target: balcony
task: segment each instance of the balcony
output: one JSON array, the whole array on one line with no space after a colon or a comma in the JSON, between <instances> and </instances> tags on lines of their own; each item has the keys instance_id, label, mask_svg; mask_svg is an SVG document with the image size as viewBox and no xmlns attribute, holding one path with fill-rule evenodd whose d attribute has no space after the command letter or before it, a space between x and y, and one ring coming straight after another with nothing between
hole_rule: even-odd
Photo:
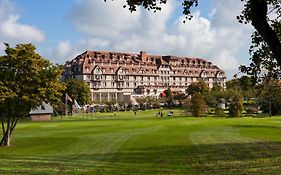
<instances>
[{"instance_id":1,"label":"balcony","mask_svg":"<svg viewBox=\"0 0 281 175\"><path fill-rule=\"evenodd\" d=\"M99 90L100 88L100 86L93 86L94 91L95 90Z\"/></svg>"},{"instance_id":2,"label":"balcony","mask_svg":"<svg viewBox=\"0 0 281 175\"><path fill-rule=\"evenodd\" d=\"M92 77L92 81L101 81L101 75L93 75Z\"/></svg>"}]
</instances>

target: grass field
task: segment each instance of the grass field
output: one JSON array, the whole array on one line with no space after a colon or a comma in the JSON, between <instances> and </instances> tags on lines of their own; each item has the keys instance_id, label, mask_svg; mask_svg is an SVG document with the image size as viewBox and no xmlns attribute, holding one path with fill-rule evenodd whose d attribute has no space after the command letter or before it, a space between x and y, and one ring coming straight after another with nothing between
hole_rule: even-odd
<instances>
[{"instance_id":1,"label":"grass field","mask_svg":"<svg viewBox=\"0 0 281 175\"><path fill-rule=\"evenodd\" d=\"M39 122L21 121L15 131L11 147L0 147L0 174L115 174L211 174L280 174L281 170L281 117L265 118L218 118L206 117L202 118L180 117L181 111L175 111L174 117L155 117L156 111L137 112L136 116L131 112L116 113L116 116L112 113L79 116L73 117L56 118L49 122Z\"/></svg>"}]
</instances>

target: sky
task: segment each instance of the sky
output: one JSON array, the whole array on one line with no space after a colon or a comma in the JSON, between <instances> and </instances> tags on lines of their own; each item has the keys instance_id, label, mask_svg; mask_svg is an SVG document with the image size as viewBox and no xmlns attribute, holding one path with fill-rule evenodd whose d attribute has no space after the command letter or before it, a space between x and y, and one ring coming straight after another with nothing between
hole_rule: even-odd
<instances>
[{"instance_id":1,"label":"sky","mask_svg":"<svg viewBox=\"0 0 281 175\"><path fill-rule=\"evenodd\" d=\"M168 0L167 4L162 6L162 10L156 13L139 8L136 12L130 13L128 9L121 8L125 4L125 0L117 0L105 2L100 0L0 0L0 55L4 54L4 42L8 43L13 46L19 43L33 43L36 47L39 54L55 63L62 64L87 50L103 50L139 53L142 49L149 54L170 55L203 58L214 63L225 71L228 79L233 78L233 75L239 72L238 67L242 64L249 65L249 56L248 49L251 42L250 38L253 28L249 25L241 24L236 20L236 16L240 14L243 8L243 2L236 0L200 0L198 7L192 9L193 19L183 24L182 6L179 0Z\"/></svg>"}]
</instances>

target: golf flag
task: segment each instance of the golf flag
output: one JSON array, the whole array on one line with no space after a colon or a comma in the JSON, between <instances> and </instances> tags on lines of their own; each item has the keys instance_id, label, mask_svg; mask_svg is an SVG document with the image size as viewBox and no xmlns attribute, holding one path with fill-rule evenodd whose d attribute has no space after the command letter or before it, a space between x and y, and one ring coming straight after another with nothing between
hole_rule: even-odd
<instances>
[{"instance_id":1,"label":"golf flag","mask_svg":"<svg viewBox=\"0 0 281 175\"><path fill-rule=\"evenodd\" d=\"M74 102L74 107L77 109L81 109L81 108L77 101L75 99Z\"/></svg>"},{"instance_id":2,"label":"golf flag","mask_svg":"<svg viewBox=\"0 0 281 175\"><path fill-rule=\"evenodd\" d=\"M73 102L73 100L69 97L71 96L68 96L67 92L66 95L66 101L68 101Z\"/></svg>"}]
</instances>

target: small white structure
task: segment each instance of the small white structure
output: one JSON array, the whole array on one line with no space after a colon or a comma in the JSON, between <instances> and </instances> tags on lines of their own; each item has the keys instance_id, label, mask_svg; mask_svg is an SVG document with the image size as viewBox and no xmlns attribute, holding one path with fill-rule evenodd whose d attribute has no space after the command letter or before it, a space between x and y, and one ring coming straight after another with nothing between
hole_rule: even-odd
<instances>
[{"instance_id":1,"label":"small white structure","mask_svg":"<svg viewBox=\"0 0 281 175\"><path fill-rule=\"evenodd\" d=\"M32 119L32 121L47 121L51 120L51 117L53 113L53 107L49 104L43 102L42 106L36 108L31 110L29 113Z\"/></svg>"},{"instance_id":2,"label":"small white structure","mask_svg":"<svg viewBox=\"0 0 281 175\"><path fill-rule=\"evenodd\" d=\"M221 100L220 98L217 104L217 107L223 109L225 109L226 108L225 103L225 99L221 98Z\"/></svg>"}]
</instances>

